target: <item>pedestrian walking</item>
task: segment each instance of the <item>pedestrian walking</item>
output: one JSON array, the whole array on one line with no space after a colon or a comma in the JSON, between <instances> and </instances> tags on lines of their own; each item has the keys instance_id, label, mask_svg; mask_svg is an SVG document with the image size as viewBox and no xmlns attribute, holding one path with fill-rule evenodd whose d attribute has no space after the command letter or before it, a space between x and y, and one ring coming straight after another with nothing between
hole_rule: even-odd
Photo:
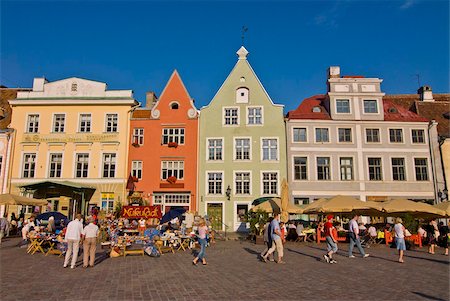
<instances>
[{"instance_id":1,"label":"pedestrian walking","mask_svg":"<svg viewBox=\"0 0 450 301\"><path fill-rule=\"evenodd\" d=\"M402 219L397 217L396 222L396 223L394 227L395 237L395 241L396 247L399 252L399 257L398 261L401 263L404 263L403 256L406 249L405 238L406 234L406 230L404 226L402 224Z\"/></svg>"},{"instance_id":2,"label":"pedestrian walking","mask_svg":"<svg viewBox=\"0 0 450 301\"><path fill-rule=\"evenodd\" d=\"M358 223L358 219L359 215L355 214L353 218L350 220L349 225L349 258L354 258L353 251L354 246L356 245L359 251L363 258L365 258L369 256L369 254L365 254L364 250L361 245L359 233Z\"/></svg>"},{"instance_id":3,"label":"pedestrian walking","mask_svg":"<svg viewBox=\"0 0 450 301\"><path fill-rule=\"evenodd\" d=\"M271 223L273 219L273 217L269 217L268 221L265 225L264 228L264 234L263 239L264 237L264 243L266 244L266 248L264 250L260 255L261 256L261 260L263 260L263 258L267 253L270 248L271 248L272 244L272 239L271 235L272 231L271 227ZM272 253L269 257L269 261L274 261L273 256L273 254Z\"/></svg>"},{"instance_id":4,"label":"pedestrian walking","mask_svg":"<svg viewBox=\"0 0 450 301\"><path fill-rule=\"evenodd\" d=\"M9 222L6 217L2 217L1 219L0 217L0 244L1 246L1 242L4 236L8 236L9 234L9 226L10 228Z\"/></svg>"},{"instance_id":5,"label":"pedestrian walking","mask_svg":"<svg viewBox=\"0 0 450 301\"><path fill-rule=\"evenodd\" d=\"M428 252L431 254L435 254L435 247L437 243L437 239L438 239L440 235L436 220L436 218L433 218L427 227L427 234L429 245Z\"/></svg>"},{"instance_id":6,"label":"pedestrian walking","mask_svg":"<svg viewBox=\"0 0 450 301\"><path fill-rule=\"evenodd\" d=\"M198 241L200 245L201 249L197 256L196 257L193 261L193 265L197 265L199 260L201 260L203 265L207 265L207 263L205 257L205 251L207 243L207 239L206 237L208 233L208 228L204 219L202 219L199 224L198 231Z\"/></svg>"},{"instance_id":7,"label":"pedestrian walking","mask_svg":"<svg viewBox=\"0 0 450 301\"><path fill-rule=\"evenodd\" d=\"M335 264L337 261L333 259L332 255L336 253L338 249L337 244L337 231L332 222L333 222L333 215L328 215L327 217L327 221L324 226L325 237L327 245L327 254L323 255L327 263Z\"/></svg>"},{"instance_id":8,"label":"pedestrian walking","mask_svg":"<svg viewBox=\"0 0 450 301\"><path fill-rule=\"evenodd\" d=\"M64 263L63 267L66 268L68 265L70 259L72 256L71 266L72 270L74 268L77 260L79 248L80 239L82 234L83 229L82 222L81 223L82 218L81 214L77 214L75 219L68 224L66 229L65 240L67 243L67 249Z\"/></svg>"},{"instance_id":9,"label":"pedestrian walking","mask_svg":"<svg viewBox=\"0 0 450 301\"><path fill-rule=\"evenodd\" d=\"M94 266L96 250L97 240L99 229L95 223L95 219L91 216L87 218L89 224L85 227L82 232L83 240L83 268L87 268L89 263L90 268Z\"/></svg>"},{"instance_id":10,"label":"pedestrian walking","mask_svg":"<svg viewBox=\"0 0 450 301\"><path fill-rule=\"evenodd\" d=\"M440 222L439 225L439 234L440 232L439 242L441 247L444 248L444 255L448 256L449 255L448 250L448 240L449 240L448 236L449 230L448 226L445 226L443 222Z\"/></svg>"},{"instance_id":11,"label":"pedestrian walking","mask_svg":"<svg viewBox=\"0 0 450 301\"><path fill-rule=\"evenodd\" d=\"M283 245L281 237L282 236L279 223L280 221L280 212L276 212L274 218L271 223L271 228L272 234L271 232L272 240L272 245L271 247L266 254L262 258L264 262L267 262L267 258L276 250L278 254L278 259L277 263L282 264L286 263L282 260L283 256Z\"/></svg>"}]
</instances>

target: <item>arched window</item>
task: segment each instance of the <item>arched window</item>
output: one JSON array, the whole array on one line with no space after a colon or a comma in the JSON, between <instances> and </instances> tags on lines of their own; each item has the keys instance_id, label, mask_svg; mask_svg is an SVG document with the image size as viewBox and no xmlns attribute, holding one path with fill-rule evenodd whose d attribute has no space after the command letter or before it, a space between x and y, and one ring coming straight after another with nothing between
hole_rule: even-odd
<instances>
[{"instance_id":1,"label":"arched window","mask_svg":"<svg viewBox=\"0 0 450 301\"><path fill-rule=\"evenodd\" d=\"M174 102L176 101L170 103L170 108L173 110L178 110L179 106L178 102Z\"/></svg>"},{"instance_id":2,"label":"arched window","mask_svg":"<svg viewBox=\"0 0 450 301\"><path fill-rule=\"evenodd\" d=\"M236 90L236 103L248 103L249 101L249 89L245 87L241 87Z\"/></svg>"}]
</instances>

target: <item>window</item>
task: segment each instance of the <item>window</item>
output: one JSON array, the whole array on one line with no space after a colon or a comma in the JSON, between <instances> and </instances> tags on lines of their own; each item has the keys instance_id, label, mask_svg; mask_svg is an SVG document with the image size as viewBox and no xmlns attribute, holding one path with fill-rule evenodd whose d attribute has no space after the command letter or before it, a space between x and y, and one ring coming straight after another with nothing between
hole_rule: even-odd
<instances>
[{"instance_id":1,"label":"window","mask_svg":"<svg viewBox=\"0 0 450 301\"><path fill-rule=\"evenodd\" d=\"M79 121L79 132L91 132L91 114L80 114Z\"/></svg>"},{"instance_id":2,"label":"window","mask_svg":"<svg viewBox=\"0 0 450 301\"><path fill-rule=\"evenodd\" d=\"M339 128L338 130L339 142L350 142L352 141L352 137L351 128Z\"/></svg>"},{"instance_id":3,"label":"window","mask_svg":"<svg viewBox=\"0 0 450 301\"><path fill-rule=\"evenodd\" d=\"M106 114L106 132L117 132L118 130L118 114Z\"/></svg>"},{"instance_id":4,"label":"window","mask_svg":"<svg viewBox=\"0 0 450 301\"><path fill-rule=\"evenodd\" d=\"M379 129L366 129L366 139L367 143L376 143L380 142L380 140Z\"/></svg>"},{"instance_id":5,"label":"window","mask_svg":"<svg viewBox=\"0 0 450 301\"><path fill-rule=\"evenodd\" d=\"M238 125L238 109L236 108L225 108L224 124L227 125Z\"/></svg>"},{"instance_id":6,"label":"window","mask_svg":"<svg viewBox=\"0 0 450 301\"><path fill-rule=\"evenodd\" d=\"M382 179L382 173L381 158L368 158L369 174L369 180L374 181L381 181Z\"/></svg>"},{"instance_id":7,"label":"window","mask_svg":"<svg viewBox=\"0 0 450 301\"><path fill-rule=\"evenodd\" d=\"M171 104L170 107L172 110L178 110L179 106L179 104L175 102Z\"/></svg>"},{"instance_id":8,"label":"window","mask_svg":"<svg viewBox=\"0 0 450 301\"><path fill-rule=\"evenodd\" d=\"M336 102L336 112L339 113L350 113L350 107L349 100L347 99L337 99Z\"/></svg>"},{"instance_id":9,"label":"window","mask_svg":"<svg viewBox=\"0 0 450 301\"><path fill-rule=\"evenodd\" d=\"M423 129L412 129L412 142L415 143L420 144L424 144L425 142L425 133Z\"/></svg>"},{"instance_id":10,"label":"window","mask_svg":"<svg viewBox=\"0 0 450 301\"><path fill-rule=\"evenodd\" d=\"M62 167L62 154L60 153L56 153L58 154L50 154L50 158L49 175L50 178L59 178L61 177Z\"/></svg>"},{"instance_id":11,"label":"window","mask_svg":"<svg viewBox=\"0 0 450 301\"><path fill-rule=\"evenodd\" d=\"M243 87L236 89L236 103L248 103L249 101L249 91L247 88Z\"/></svg>"},{"instance_id":12,"label":"window","mask_svg":"<svg viewBox=\"0 0 450 301\"><path fill-rule=\"evenodd\" d=\"M173 176L178 179L183 179L184 177L184 161L162 161L162 166L161 179L165 180L172 176Z\"/></svg>"},{"instance_id":13,"label":"window","mask_svg":"<svg viewBox=\"0 0 450 301\"><path fill-rule=\"evenodd\" d=\"M320 113L322 111L320 107L319 106L315 106L314 108L313 106L312 112L315 113Z\"/></svg>"},{"instance_id":14,"label":"window","mask_svg":"<svg viewBox=\"0 0 450 301\"><path fill-rule=\"evenodd\" d=\"M76 178L87 178L88 176L88 170L89 158L89 154L85 153L81 153L76 155Z\"/></svg>"},{"instance_id":15,"label":"window","mask_svg":"<svg viewBox=\"0 0 450 301\"><path fill-rule=\"evenodd\" d=\"M329 142L328 128L316 128L315 131L316 142Z\"/></svg>"},{"instance_id":16,"label":"window","mask_svg":"<svg viewBox=\"0 0 450 301\"><path fill-rule=\"evenodd\" d=\"M71 91L73 92L77 92L77 83L72 83L71 87Z\"/></svg>"},{"instance_id":17,"label":"window","mask_svg":"<svg viewBox=\"0 0 450 301\"><path fill-rule=\"evenodd\" d=\"M391 159L392 165L392 170L393 180L396 181L404 181L406 180L405 173L405 162L404 158L393 158Z\"/></svg>"},{"instance_id":18,"label":"window","mask_svg":"<svg viewBox=\"0 0 450 301\"><path fill-rule=\"evenodd\" d=\"M428 172L427 159L425 158L416 158L414 159L415 167L415 171L416 181L428 181Z\"/></svg>"},{"instance_id":19,"label":"window","mask_svg":"<svg viewBox=\"0 0 450 301\"><path fill-rule=\"evenodd\" d=\"M190 195L188 194L165 194L164 197L165 203L168 204L189 204L190 202Z\"/></svg>"},{"instance_id":20,"label":"window","mask_svg":"<svg viewBox=\"0 0 450 301\"><path fill-rule=\"evenodd\" d=\"M330 180L330 158L328 157L317 157L317 176L318 180Z\"/></svg>"},{"instance_id":21,"label":"window","mask_svg":"<svg viewBox=\"0 0 450 301\"><path fill-rule=\"evenodd\" d=\"M114 210L114 193L106 193L102 192L101 194L101 198L102 210L106 211L108 213L112 213Z\"/></svg>"},{"instance_id":22,"label":"window","mask_svg":"<svg viewBox=\"0 0 450 301\"><path fill-rule=\"evenodd\" d=\"M222 179L223 177L221 172L209 172L208 175L208 194L222 194Z\"/></svg>"},{"instance_id":23,"label":"window","mask_svg":"<svg viewBox=\"0 0 450 301\"><path fill-rule=\"evenodd\" d=\"M208 139L208 160L223 160L222 154L223 150L222 148L223 146L222 139Z\"/></svg>"},{"instance_id":24,"label":"window","mask_svg":"<svg viewBox=\"0 0 450 301\"><path fill-rule=\"evenodd\" d=\"M168 143L175 142L175 143L183 145L185 141L185 129L183 128L164 128L163 131L162 141L163 145L167 145Z\"/></svg>"},{"instance_id":25,"label":"window","mask_svg":"<svg viewBox=\"0 0 450 301\"><path fill-rule=\"evenodd\" d=\"M364 113L378 113L377 102L376 100L364 100Z\"/></svg>"},{"instance_id":26,"label":"window","mask_svg":"<svg viewBox=\"0 0 450 301\"><path fill-rule=\"evenodd\" d=\"M64 132L65 120L65 114L54 114L53 119L53 132L57 133L60 132L60 133Z\"/></svg>"},{"instance_id":27,"label":"window","mask_svg":"<svg viewBox=\"0 0 450 301\"><path fill-rule=\"evenodd\" d=\"M349 157L344 157L340 158L340 176L342 181L349 181L353 180L353 158Z\"/></svg>"},{"instance_id":28,"label":"window","mask_svg":"<svg viewBox=\"0 0 450 301\"><path fill-rule=\"evenodd\" d=\"M305 128L293 128L293 141L296 142L307 142L307 129Z\"/></svg>"},{"instance_id":29,"label":"window","mask_svg":"<svg viewBox=\"0 0 450 301\"><path fill-rule=\"evenodd\" d=\"M106 178L113 178L115 177L116 163L116 154L112 153L106 153L104 154L103 155L103 177Z\"/></svg>"},{"instance_id":30,"label":"window","mask_svg":"<svg viewBox=\"0 0 450 301\"><path fill-rule=\"evenodd\" d=\"M278 160L278 154L277 143L277 139L262 139L262 146L263 156L262 160Z\"/></svg>"},{"instance_id":31,"label":"window","mask_svg":"<svg viewBox=\"0 0 450 301\"><path fill-rule=\"evenodd\" d=\"M274 195L278 194L278 174L275 172L264 172L262 181L263 183L263 194L270 194Z\"/></svg>"},{"instance_id":32,"label":"window","mask_svg":"<svg viewBox=\"0 0 450 301\"><path fill-rule=\"evenodd\" d=\"M248 172L239 172L235 174L235 178L236 194L250 194L250 173Z\"/></svg>"},{"instance_id":33,"label":"window","mask_svg":"<svg viewBox=\"0 0 450 301\"><path fill-rule=\"evenodd\" d=\"M309 200L309 198L304 198L294 197L294 204L297 205L306 205L310 203Z\"/></svg>"},{"instance_id":34,"label":"window","mask_svg":"<svg viewBox=\"0 0 450 301\"><path fill-rule=\"evenodd\" d=\"M235 160L250 160L250 139L246 138L247 139L235 139Z\"/></svg>"},{"instance_id":35,"label":"window","mask_svg":"<svg viewBox=\"0 0 450 301\"><path fill-rule=\"evenodd\" d=\"M137 178L138 179L142 179L142 173L143 165L143 161L132 161L132 176Z\"/></svg>"},{"instance_id":36,"label":"window","mask_svg":"<svg viewBox=\"0 0 450 301\"><path fill-rule=\"evenodd\" d=\"M262 108L260 107L257 107L253 108L248 108L248 124L251 125L257 125L262 124Z\"/></svg>"},{"instance_id":37,"label":"window","mask_svg":"<svg viewBox=\"0 0 450 301\"><path fill-rule=\"evenodd\" d=\"M142 128L134 128L133 131L132 144L143 145L144 143L144 129Z\"/></svg>"},{"instance_id":38,"label":"window","mask_svg":"<svg viewBox=\"0 0 450 301\"><path fill-rule=\"evenodd\" d=\"M389 135L391 144L392 143L401 143L403 142L403 138L402 129L389 129Z\"/></svg>"},{"instance_id":39,"label":"window","mask_svg":"<svg viewBox=\"0 0 450 301\"><path fill-rule=\"evenodd\" d=\"M294 179L297 180L307 180L307 157L294 157Z\"/></svg>"},{"instance_id":40,"label":"window","mask_svg":"<svg viewBox=\"0 0 450 301\"><path fill-rule=\"evenodd\" d=\"M39 131L39 115L37 114L31 114L33 115L28 115L27 126L27 133L38 133Z\"/></svg>"},{"instance_id":41,"label":"window","mask_svg":"<svg viewBox=\"0 0 450 301\"><path fill-rule=\"evenodd\" d=\"M35 168L36 158L36 154L34 153L26 153L28 154L24 154L23 161L23 170L22 177L25 178L34 178L35 174Z\"/></svg>"}]
</instances>

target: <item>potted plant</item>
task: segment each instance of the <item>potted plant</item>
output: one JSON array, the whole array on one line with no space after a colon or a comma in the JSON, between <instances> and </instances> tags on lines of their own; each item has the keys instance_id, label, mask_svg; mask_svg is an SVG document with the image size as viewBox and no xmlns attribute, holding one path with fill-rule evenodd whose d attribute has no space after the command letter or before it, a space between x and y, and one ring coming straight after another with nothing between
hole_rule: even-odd
<instances>
[{"instance_id":1,"label":"potted plant","mask_svg":"<svg viewBox=\"0 0 450 301\"><path fill-rule=\"evenodd\" d=\"M177 148L178 144L177 142L169 142L168 145L168 147L175 148Z\"/></svg>"},{"instance_id":2,"label":"potted plant","mask_svg":"<svg viewBox=\"0 0 450 301\"><path fill-rule=\"evenodd\" d=\"M177 179L175 176L171 176L167 178L167 181L171 184L172 184L176 183Z\"/></svg>"},{"instance_id":3,"label":"potted plant","mask_svg":"<svg viewBox=\"0 0 450 301\"><path fill-rule=\"evenodd\" d=\"M267 212L260 210L257 211L249 211L247 215L247 220L250 224L250 233L254 236L256 245L257 244L264 244L264 237L263 239L264 231L264 226L268 220L269 216Z\"/></svg>"}]
</instances>

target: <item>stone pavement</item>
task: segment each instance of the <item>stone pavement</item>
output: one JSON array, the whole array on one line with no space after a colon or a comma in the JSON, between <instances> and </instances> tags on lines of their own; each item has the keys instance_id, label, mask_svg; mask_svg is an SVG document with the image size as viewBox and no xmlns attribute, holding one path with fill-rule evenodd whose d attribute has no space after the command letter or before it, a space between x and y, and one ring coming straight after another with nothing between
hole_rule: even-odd
<instances>
[{"instance_id":1,"label":"stone pavement","mask_svg":"<svg viewBox=\"0 0 450 301\"><path fill-rule=\"evenodd\" d=\"M449 300L449 258L440 254L433 255L427 254L425 248L406 252L405 264L398 264L396 250L380 245L367 249L371 256L364 259L357 254L355 259L345 257L348 244L339 244L342 249L336 257L338 263L334 265L326 264L323 257L325 245L309 243L288 243L285 247L285 260L287 264L264 263L258 260L258 254L264 247L244 241L219 241L207 250L208 266L193 266L191 262L193 258L189 251L172 254L165 254L159 258L136 256L113 258L102 257L101 251L97 254L99 263L93 268L83 269L79 258L78 267L72 270L69 268L63 269L63 259L53 255L46 256L42 254L26 255L26 249L14 247L19 239L8 239L0 246L0 300L7 300L397 300Z\"/></svg>"}]
</instances>

